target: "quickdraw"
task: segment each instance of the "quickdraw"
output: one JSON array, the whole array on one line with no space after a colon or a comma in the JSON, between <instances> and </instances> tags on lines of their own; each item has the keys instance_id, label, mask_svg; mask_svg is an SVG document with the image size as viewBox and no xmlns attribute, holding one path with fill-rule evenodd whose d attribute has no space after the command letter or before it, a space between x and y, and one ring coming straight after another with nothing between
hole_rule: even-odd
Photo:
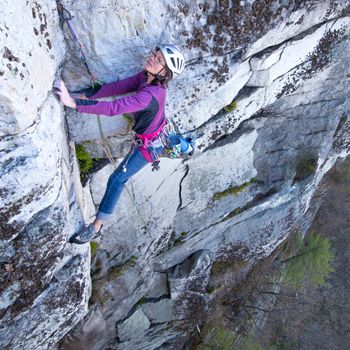
<instances>
[{"instance_id":1,"label":"quickdraw","mask_svg":"<svg viewBox=\"0 0 350 350\"><path fill-rule=\"evenodd\" d=\"M164 155L165 156L173 159L176 158L186 158L193 155L195 146L194 140L193 142L191 138L184 139L191 145L193 152L186 154L182 153L181 144L172 144L171 137L179 137L175 130L174 124L171 121L167 120L167 122L157 136L156 140L147 140L147 148L141 139L135 138L134 142L133 147L138 146L145 146L150 153L153 161L152 164L152 171L158 171L160 168L160 156ZM155 149L163 146L163 150L160 155Z\"/></svg>"}]
</instances>

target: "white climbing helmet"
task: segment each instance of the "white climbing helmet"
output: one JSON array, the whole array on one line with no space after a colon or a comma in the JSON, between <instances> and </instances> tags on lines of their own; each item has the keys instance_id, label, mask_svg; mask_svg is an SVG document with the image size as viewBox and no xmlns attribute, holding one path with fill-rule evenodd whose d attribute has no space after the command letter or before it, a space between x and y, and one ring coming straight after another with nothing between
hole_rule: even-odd
<instances>
[{"instance_id":1,"label":"white climbing helmet","mask_svg":"<svg viewBox=\"0 0 350 350\"><path fill-rule=\"evenodd\" d=\"M179 49L179 48L171 44L162 44L158 46L157 45L156 50L160 50L164 56L167 66L171 71L172 73L172 79L176 78L180 75L183 70L185 66L185 61L184 56Z\"/></svg>"}]
</instances>

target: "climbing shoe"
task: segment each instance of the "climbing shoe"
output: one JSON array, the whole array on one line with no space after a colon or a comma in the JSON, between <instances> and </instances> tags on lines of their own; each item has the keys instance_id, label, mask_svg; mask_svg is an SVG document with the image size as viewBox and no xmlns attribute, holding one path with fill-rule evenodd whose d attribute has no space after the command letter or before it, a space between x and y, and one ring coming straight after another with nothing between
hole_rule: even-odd
<instances>
[{"instance_id":1,"label":"climbing shoe","mask_svg":"<svg viewBox=\"0 0 350 350\"><path fill-rule=\"evenodd\" d=\"M84 226L80 231L79 231L71 236L69 240L70 243L83 244L87 243L91 240L95 239L101 235L101 232L103 225L101 227L99 231L97 232L93 224L92 224Z\"/></svg>"}]
</instances>

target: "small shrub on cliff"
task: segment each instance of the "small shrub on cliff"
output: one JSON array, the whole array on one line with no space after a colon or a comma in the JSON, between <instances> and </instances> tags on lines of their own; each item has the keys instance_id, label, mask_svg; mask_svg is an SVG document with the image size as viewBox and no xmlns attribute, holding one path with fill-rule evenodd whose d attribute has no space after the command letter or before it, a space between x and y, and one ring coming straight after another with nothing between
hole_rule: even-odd
<instances>
[{"instance_id":1,"label":"small shrub on cliff","mask_svg":"<svg viewBox=\"0 0 350 350\"><path fill-rule=\"evenodd\" d=\"M81 175L84 176L93 168L93 161L92 157L88 154L84 147L84 145L78 145L76 148L76 155L79 163L80 171Z\"/></svg>"},{"instance_id":2,"label":"small shrub on cliff","mask_svg":"<svg viewBox=\"0 0 350 350\"><path fill-rule=\"evenodd\" d=\"M333 257L331 250L331 245L328 239L314 232L311 232L304 241L300 234L296 238L294 255L282 262L287 264L286 271L285 282L291 284L296 288L301 287L306 283L317 286L325 285L327 276L333 271L331 264Z\"/></svg>"},{"instance_id":3,"label":"small shrub on cliff","mask_svg":"<svg viewBox=\"0 0 350 350\"><path fill-rule=\"evenodd\" d=\"M99 243L94 241L91 241L90 243L91 257L92 261L96 255L97 251L99 247Z\"/></svg>"},{"instance_id":4,"label":"small shrub on cliff","mask_svg":"<svg viewBox=\"0 0 350 350\"><path fill-rule=\"evenodd\" d=\"M123 276L127 269L131 268L135 266L137 261L137 257L136 256L132 256L122 265L114 266L109 269L108 271L108 275L109 279L113 280L114 279Z\"/></svg>"},{"instance_id":5,"label":"small shrub on cliff","mask_svg":"<svg viewBox=\"0 0 350 350\"><path fill-rule=\"evenodd\" d=\"M330 176L331 181L338 184L342 183L346 184L350 182L350 157L349 157L342 163L337 165L331 173Z\"/></svg>"},{"instance_id":6,"label":"small shrub on cliff","mask_svg":"<svg viewBox=\"0 0 350 350\"><path fill-rule=\"evenodd\" d=\"M248 187L254 183L255 183L258 181L254 178L251 179L251 180L242 184L238 186L236 186L230 187L225 190L224 191L215 193L213 199L214 201L219 200L230 195L236 195L243 191Z\"/></svg>"},{"instance_id":7,"label":"small shrub on cliff","mask_svg":"<svg viewBox=\"0 0 350 350\"><path fill-rule=\"evenodd\" d=\"M305 156L302 158L298 160L296 167L296 173L294 177L294 182L303 180L310 176L311 174L315 173L317 165L317 158L313 156Z\"/></svg>"},{"instance_id":8,"label":"small shrub on cliff","mask_svg":"<svg viewBox=\"0 0 350 350\"><path fill-rule=\"evenodd\" d=\"M226 113L234 111L237 107L238 105L236 100L233 100L231 103L223 108L225 112L228 112Z\"/></svg>"},{"instance_id":9,"label":"small shrub on cliff","mask_svg":"<svg viewBox=\"0 0 350 350\"><path fill-rule=\"evenodd\" d=\"M233 332L227 329L217 326L206 331L207 333L203 339L203 343L197 346L195 350L209 350L213 349L222 350L230 350L234 349L234 345L235 339Z\"/></svg>"}]
</instances>

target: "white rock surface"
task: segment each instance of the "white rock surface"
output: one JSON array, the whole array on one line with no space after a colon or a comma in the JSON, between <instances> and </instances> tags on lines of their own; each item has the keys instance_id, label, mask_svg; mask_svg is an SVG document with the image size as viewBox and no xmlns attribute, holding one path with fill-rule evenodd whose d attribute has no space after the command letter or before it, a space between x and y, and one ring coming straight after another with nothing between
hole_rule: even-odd
<instances>
[{"instance_id":1,"label":"white rock surface","mask_svg":"<svg viewBox=\"0 0 350 350\"><path fill-rule=\"evenodd\" d=\"M0 148L8 151L3 152L1 159L2 167L2 175L0 181L2 190L4 194L1 198L1 205L4 211L4 222L7 218L7 225L17 224L23 227L34 214L47 207L55 201L62 184L61 156L62 158L61 144L66 141L63 137L63 120L59 117L61 111L52 94L45 104L44 104L38 119L34 125L26 130L20 137L13 136L2 139ZM51 143L46 143L49 138Z\"/></svg>"},{"instance_id":2,"label":"white rock surface","mask_svg":"<svg viewBox=\"0 0 350 350\"><path fill-rule=\"evenodd\" d=\"M313 53L317 48L321 41L329 31L338 31L349 27L350 18L342 18L331 22L330 22L322 26L311 34L299 40L289 42L285 44L279 49L262 59L252 58L251 65L254 72L251 78L247 84L247 86L270 86L272 82L278 78L286 75L290 71L296 68L301 64L311 59Z\"/></svg>"},{"instance_id":3,"label":"white rock surface","mask_svg":"<svg viewBox=\"0 0 350 350\"><path fill-rule=\"evenodd\" d=\"M283 22L269 32L250 46L245 55L245 57L249 57L269 47L282 43L315 26L327 19L331 19L340 15L341 11L346 4L346 0L339 1L335 3L329 0L326 0L312 5L312 11L307 7L298 11L293 12L287 22Z\"/></svg>"},{"instance_id":4,"label":"white rock surface","mask_svg":"<svg viewBox=\"0 0 350 350\"><path fill-rule=\"evenodd\" d=\"M47 105L46 101L56 74L56 68L63 58L64 52L63 35L59 28L55 2L39 1L18 1L10 2L6 1L1 4L0 37L2 44L0 55L0 99L1 103L0 110L0 135L7 135L21 132L33 124L44 105Z\"/></svg>"}]
</instances>

